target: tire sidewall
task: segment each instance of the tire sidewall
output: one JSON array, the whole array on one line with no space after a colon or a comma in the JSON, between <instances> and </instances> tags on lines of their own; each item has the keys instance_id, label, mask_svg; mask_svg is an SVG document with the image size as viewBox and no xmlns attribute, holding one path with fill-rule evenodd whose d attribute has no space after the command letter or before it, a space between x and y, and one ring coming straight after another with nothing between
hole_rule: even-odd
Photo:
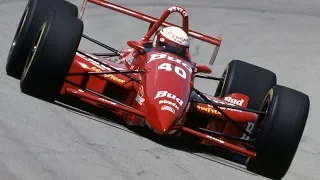
<instances>
[{"instance_id":1,"label":"tire sidewall","mask_svg":"<svg viewBox=\"0 0 320 180\"><path fill-rule=\"evenodd\" d=\"M37 52L34 55L32 62L30 62L31 60L29 58L25 65L24 68L23 73L20 80L21 82L21 84L28 84L30 80L31 77L33 82L35 80L33 80L35 76L33 74L34 69L35 69L39 68L37 66L39 60L39 56L41 56L41 53L39 53L43 47L43 46L46 42L46 38L50 29L52 20L53 20L55 13L55 11L48 16L48 17L43 24L46 23L46 25L43 33L41 39L37 48ZM35 44L38 39L35 39L33 44ZM41 77L35 77L40 80ZM43 29L40 29L38 33L41 33L39 32ZM27 57L30 58L31 54ZM28 66L30 67L27 67Z\"/></svg>"},{"instance_id":2,"label":"tire sidewall","mask_svg":"<svg viewBox=\"0 0 320 180\"><path fill-rule=\"evenodd\" d=\"M23 15L20 20L19 24L12 41L7 60L6 69L8 74L15 77L16 78L20 78L21 73L19 73L23 67L25 63L24 61L19 58L20 54L23 53L27 52L29 50L28 47L24 47L24 42L27 38L27 35L29 30L32 23L31 23L33 19L37 4L38 0L30 0L25 8ZM24 16L27 10L28 11L26 15L26 17L24 17ZM24 19L24 24L23 22Z\"/></svg>"}]
</instances>

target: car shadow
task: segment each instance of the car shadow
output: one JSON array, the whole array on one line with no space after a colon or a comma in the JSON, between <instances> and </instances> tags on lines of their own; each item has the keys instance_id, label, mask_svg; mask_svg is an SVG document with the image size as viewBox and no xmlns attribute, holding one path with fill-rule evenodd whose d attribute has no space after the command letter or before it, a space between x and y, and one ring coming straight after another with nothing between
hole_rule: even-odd
<instances>
[{"instance_id":1,"label":"car shadow","mask_svg":"<svg viewBox=\"0 0 320 180\"><path fill-rule=\"evenodd\" d=\"M53 103L71 112L87 118L104 124L109 126L147 139L166 147L186 152L198 157L238 170L252 175L257 175L249 171L244 167L245 159L243 156L232 153L226 150L216 146L207 146L199 144L195 145L186 143L176 136L164 136L156 134L151 131L147 128L143 128L134 126L128 126L123 123L117 116L102 109L97 108L81 101L76 98L61 98L57 101Z\"/></svg>"}]
</instances>

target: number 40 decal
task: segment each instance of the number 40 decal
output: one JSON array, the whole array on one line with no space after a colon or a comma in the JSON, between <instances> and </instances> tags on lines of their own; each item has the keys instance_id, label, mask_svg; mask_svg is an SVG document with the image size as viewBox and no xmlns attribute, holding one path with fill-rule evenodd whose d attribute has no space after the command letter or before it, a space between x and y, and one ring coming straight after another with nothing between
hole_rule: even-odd
<instances>
[{"instance_id":1,"label":"number 40 decal","mask_svg":"<svg viewBox=\"0 0 320 180\"><path fill-rule=\"evenodd\" d=\"M174 66L174 70L176 74L177 74L181 77L185 79L186 79L186 73L183 69L178 66ZM159 68L157 69L163 69L167 71L172 71L172 67L170 63L163 63L157 67Z\"/></svg>"}]
</instances>

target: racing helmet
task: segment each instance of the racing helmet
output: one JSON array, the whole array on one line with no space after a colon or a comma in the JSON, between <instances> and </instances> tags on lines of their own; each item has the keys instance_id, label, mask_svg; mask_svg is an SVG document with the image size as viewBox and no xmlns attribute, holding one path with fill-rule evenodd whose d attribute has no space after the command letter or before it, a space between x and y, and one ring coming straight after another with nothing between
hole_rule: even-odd
<instances>
[{"instance_id":1,"label":"racing helmet","mask_svg":"<svg viewBox=\"0 0 320 180\"><path fill-rule=\"evenodd\" d=\"M166 27L156 33L155 37L153 41L153 47L155 48L159 48L165 51L165 52L169 52L180 56L185 56L189 49L189 38L187 34L181 28L172 26L170 27Z\"/></svg>"}]
</instances>

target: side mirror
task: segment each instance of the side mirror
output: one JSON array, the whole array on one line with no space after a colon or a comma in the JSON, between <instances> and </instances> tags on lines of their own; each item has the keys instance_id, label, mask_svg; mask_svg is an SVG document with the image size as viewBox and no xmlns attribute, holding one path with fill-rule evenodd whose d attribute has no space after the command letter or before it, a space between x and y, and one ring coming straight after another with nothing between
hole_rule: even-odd
<instances>
[{"instance_id":1,"label":"side mirror","mask_svg":"<svg viewBox=\"0 0 320 180\"><path fill-rule=\"evenodd\" d=\"M131 47L136 50L139 51L145 52L144 51L145 48L140 42L136 41L127 41L127 45L130 47Z\"/></svg>"},{"instance_id":2,"label":"side mirror","mask_svg":"<svg viewBox=\"0 0 320 180\"><path fill-rule=\"evenodd\" d=\"M209 74L213 71L207 66L197 65L196 68L196 73L204 73Z\"/></svg>"}]
</instances>

